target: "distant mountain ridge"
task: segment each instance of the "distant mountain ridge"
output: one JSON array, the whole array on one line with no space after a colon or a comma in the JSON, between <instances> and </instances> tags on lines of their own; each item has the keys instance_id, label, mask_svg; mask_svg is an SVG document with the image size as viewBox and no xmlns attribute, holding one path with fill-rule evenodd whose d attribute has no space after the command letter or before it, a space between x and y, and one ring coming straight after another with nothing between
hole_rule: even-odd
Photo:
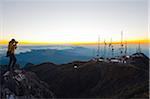
<instances>
[{"instance_id":1,"label":"distant mountain ridge","mask_svg":"<svg viewBox=\"0 0 150 99\"><path fill-rule=\"evenodd\" d=\"M63 64L71 62L78 60L79 61L87 61L96 56L97 52L97 46L90 46L92 47L86 46L61 46L57 45L59 46L18 46L17 50L16 51L17 63L21 65L21 67L24 67L27 63L38 64L45 62L49 62L49 61L56 64ZM1 52L0 53L0 64L6 65L9 62L9 58L4 56L6 56L7 48L7 46L4 47L0 48ZM142 46L143 50L141 51L145 53L145 55L149 56L148 49L149 48ZM128 54L130 55L134 53L135 51L135 50L132 45L131 49L129 46ZM117 52L120 50L116 50L119 48L117 46L115 47L114 56L119 56L120 53ZM111 57L111 53L110 49L105 49L107 50L106 57ZM103 46L101 46L100 55L100 56L104 56L104 51Z\"/></svg>"},{"instance_id":2,"label":"distant mountain ridge","mask_svg":"<svg viewBox=\"0 0 150 99\"><path fill-rule=\"evenodd\" d=\"M88 51L91 51L91 49L80 47L72 47L72 49L66 49L62 50L54 49L44 49L36 50L32 50L29 52L22 53L18 54L16 54L17 59L17 63L19 63L23 68L24 66L24 65L28 63L39 64L41 63L50 61L57 64L61 64L71 62L77 60L89 60L91 58L91 54L86 54L90 52ZM1 57L0 60L1 63L0 64L8 64L8 60L10 60L6 57Z\"/></svg>"}]
</instances>

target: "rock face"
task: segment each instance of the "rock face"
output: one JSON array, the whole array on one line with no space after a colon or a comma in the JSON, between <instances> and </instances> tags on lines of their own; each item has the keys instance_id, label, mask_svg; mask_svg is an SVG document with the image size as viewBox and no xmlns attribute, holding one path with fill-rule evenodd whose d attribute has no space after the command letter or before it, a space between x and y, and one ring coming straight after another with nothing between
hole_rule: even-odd
<instances>
[{"instance_id":1,"label":"rock face","mask_svg":"<svg viewBox=\"0 0 150 99\"><path fill-rule=\"evenodd\" d=\"M130 59L132 60L131 64L125 64L119 63L119 64L100 62L89 61L87 62L75 62L66 64L58 65L50 63L45 63L38 65L33 66L27 69L29 71L35 72L40 79L44 81L48 84L50 89L54 92L57 98L115 98L113 99L120 98L148 98L149 96L149 71L145 68L149 68L148 60L140 56L139 58L134 58ZM73 67L77 66L77 68Z\"/></svg>"},{"instance_id":2,"label":"rock face","mask_svg":"<svg viewBox=\"0 0 150 99\"><path fill-rule=\"evenodd\" d=\"M13 72L8 71L6 72L1 74L1 98L14 99L18 99L22 98L24 99L41 98L54 98L54 94L48 89L48 85L44 82L40 80L39 79L35 74L36 73L31 72L27 72L23 70L16 70Z\"/></svg>"}]
</instances>

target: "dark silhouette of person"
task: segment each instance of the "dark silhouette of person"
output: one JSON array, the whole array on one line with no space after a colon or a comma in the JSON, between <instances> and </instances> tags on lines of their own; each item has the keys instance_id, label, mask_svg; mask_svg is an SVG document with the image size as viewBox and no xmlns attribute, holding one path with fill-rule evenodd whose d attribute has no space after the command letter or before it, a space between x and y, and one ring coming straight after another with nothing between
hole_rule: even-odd
<instances>
[{"instance_id":1,"label":"dark silhouette of person","mask_svg":"<svg viewBox=\"0 0 150 99\"><path fill-rule=\"evenodd\" d=\"M19 43L14 39L13 39L9 42L8 46L7 57L9 57L9 59L8 70L13 71L14 70L14 66L15 66L17 60L15 56L15 51L17 47L17 43Z\"/></svg>"}]
</instances>

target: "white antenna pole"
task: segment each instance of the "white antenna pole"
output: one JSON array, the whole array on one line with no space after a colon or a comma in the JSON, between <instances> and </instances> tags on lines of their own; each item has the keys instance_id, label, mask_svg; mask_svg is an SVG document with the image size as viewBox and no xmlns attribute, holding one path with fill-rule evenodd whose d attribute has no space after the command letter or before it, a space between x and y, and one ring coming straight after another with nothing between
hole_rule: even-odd
<instances>
[{"instance_id":1,"label":"white antenna pole","mask_svg":"<svg viewBox=\"0 0 150 99\"><path fill-rule=\"evenodd\" d=\"M110 39L109 48L109 54L108 52L110 58L111 56L111 50L112 42L112 38Z\"/></svg>"},{"instance_id":2,"label":"white antenna pole","mask_svg":"<svg viewBox=\"0 0 150 99\"><path fill-rule=\"evenodd\" d=\"M140 41L139 40L138 52L139 53L141 53Z\"/></svg>"},{"instance_id":3,"label":"white antenna pole","mask_svg":"<svg viewBox=\"0 0 150 99\"><path fill-rule=\"evenodd\" d=\"M114 56L114 46L112 44L112 59Z\"/></svg>"},{"instance_id":4,"label":"white antenna pole","mask_svg":"<svg viewBox=\"0 0 150 99\"><path fill-rule=\"evenodd\" d=\"M100 36L98 36L98 44L97 57L101 56L100 55Z\"/></svg>"},{"instance_id":5,"label":"white antenna pole","mask_svg":"<svg viewBox=\"0 0 150 99\"><path fill-rule=\"evenodd\" d=\"M104 58L106 61L106 48L107 44L105 40L104 41Z\"/></svg>"},{"instance_id":6,"label":"white antenna pole","mask_svg":"<svg viewBox=\"0 0 150 99\"><path fill-rule=\"evenodd\" d=\"M111 39L111 47L112 55L112 59L114 56L114 46L112 44L112 37Z\"/></svg>"},{"instance_id":7,"label":"white antenna pole","mask_svg":"<svg viewBox=\"0 0 150 99\"><path fill-rule=\"evenodd\" d=\"M121 31L121 44L120 53L122 56L123 52L123 31Z\"/></svg>"},{"instance_id":8,"label":"white antenna pole","mask_svg":"<svg viewBox=\"0 0 150 99\"><path fill-rule=\"evenodd\" d=\"M127 40L125 43L125 54L127 57Z\"/></svg>"},{"instance_id":9,"label":"white antenna pole","mask_svg":"<svg viewBox=\"0 0 150 99\"><path fill-rule=\"evenodd\" d=\"M121 45L123 42L123 31L121 31Z\"/></svg>"}]
</instances>

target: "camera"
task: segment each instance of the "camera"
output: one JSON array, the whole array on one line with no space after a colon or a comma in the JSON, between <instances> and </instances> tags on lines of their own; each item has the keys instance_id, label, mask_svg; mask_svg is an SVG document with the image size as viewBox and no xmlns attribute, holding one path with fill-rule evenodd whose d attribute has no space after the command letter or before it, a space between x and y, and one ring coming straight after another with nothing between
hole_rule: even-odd
<instances>
[{"instance_id":1,"label":"camera","mask_svg":"<svg viewBox=\"0 0 150 99\"><path fill-rule=\"evenodd\" d=\"M14 41L13 44L16 45L18 44L18 41Z\"/></svg>"},{"instance_id":2,"label":"camera","mask_svg":"<svg viewBox=\"0 0 150 99\"><path fill-rule=\"evenodd\" d=\"M16 45L18 42L19 41L15 41Z\"/></svg>"}]
</instances>

